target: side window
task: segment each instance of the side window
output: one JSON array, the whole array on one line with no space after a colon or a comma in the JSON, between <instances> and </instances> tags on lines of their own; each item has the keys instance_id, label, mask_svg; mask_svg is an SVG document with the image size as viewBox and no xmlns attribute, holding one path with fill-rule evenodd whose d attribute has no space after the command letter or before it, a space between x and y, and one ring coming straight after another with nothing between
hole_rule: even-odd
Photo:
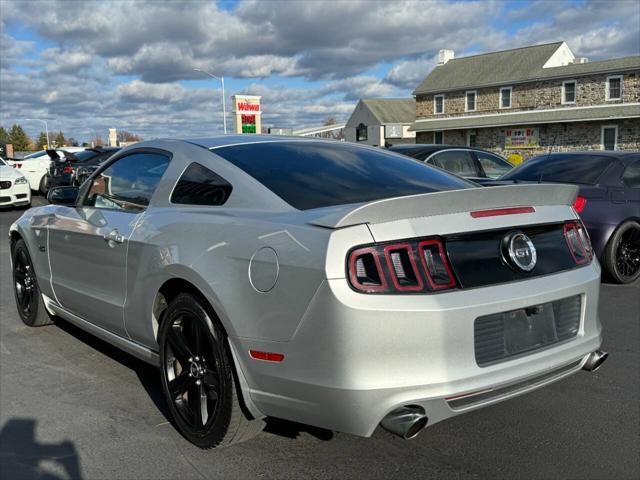
<instances>
[{"instance_id":1,"label":"side window","mask_svg":"<svg viewBox=\"0 0 640 480\"><path fill-rule=\"evenodd\" d=\"M640 188L640 160L636 160L625 169L622 179L625 186L632 188Z\"/></svg>"},{"instance_id":2,"label":"side window","mask_svg":"<svg viewBox=\"0 0 640 480\"><path fill-rule=\"evenodd\" d=\"M187 167L176 184L171 197L171 202L178 204L205 205L215 206L224 204L230 196L232 189L232 185L220 176L207 168L199 164L194 162Z\"/></svg>"},{"instance_id":3,"label":"side window","mask_svg":"<svg viewBox=\"0 0 640 480\"><path fill-rule=\"evenodd\" d=\"M430 162L439 167L455 174L462 176L479 176L480 172L478 172L474 158L470 152L461 150L455 150L451 151L445 151L437 153L432 157Z\"/></svg>"},{"instance_id":4,"label":"side window","mask_svg":"<svg viewBox=\"0 0 640 480\"><path fill-rule=\"evenodd\" d=\"M494 179L499 177L511 170L512 166L500 157L481 151L476 151L475 153L478 160L487 177Z\"/></svg>"},{"instance_id":5,"label":"side window","mask_svg":"<svg viewBox=\"0 0 640 480\"><path fill-rule=\"evenodd\" d=\"M83 204L97 208L116 209L130 211L140 211L146 208L164 173L170 161L168 156L155 153L134 153L121 158L104 170L94 179Z\"/></svg>"}]
</instances>

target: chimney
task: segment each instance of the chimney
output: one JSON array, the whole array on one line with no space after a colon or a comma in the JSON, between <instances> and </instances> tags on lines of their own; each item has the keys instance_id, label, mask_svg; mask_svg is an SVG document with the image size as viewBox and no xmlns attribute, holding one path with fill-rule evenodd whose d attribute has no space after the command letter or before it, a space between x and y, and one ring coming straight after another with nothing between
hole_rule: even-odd
<instances>
[{"instance_id":1,"label":"chimney","mask_svg":"<svg viewBox=\"0 0 640 480\"><path fill-rule=\"evenodd\" d=\"M455 55L454 51L449 49L440 49L438 55L438 65L444 65L450 60L454 59Z\"/></svg>"},{"instance_id":2,"label":"chimney","mask_svg":"<svg viewBox=\"0 0 640 480\"><path fill-rule=\"evenodd\" d=\"M583 64L588 63L588 58L586 57L579 57L574 60L574 63L579 64Z\"/></svg>"}]
</instances>

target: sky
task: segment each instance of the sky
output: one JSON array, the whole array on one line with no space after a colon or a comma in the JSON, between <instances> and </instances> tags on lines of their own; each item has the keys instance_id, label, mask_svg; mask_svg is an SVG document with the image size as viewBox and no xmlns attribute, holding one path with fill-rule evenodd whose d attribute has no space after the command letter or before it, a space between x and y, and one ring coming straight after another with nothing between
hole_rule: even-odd
<instances>
[{"instance_id":1,"label":"sky","mask_svg":"<svg viewBox=\"0 0 640 480\"><path fill-rule=\"evenodd\" d=\"M439 49L454 49L456 57L564 40L577 56L597 60L640 54L640 0L424 1L306 1L302 0L178 1L146 0L136 1L0 0L0 124L6 128L19 122L33 138L43 129L38 119L48 120L50 131L60 131L81 141L100 135L105 140L109 126L129 131L145 138L202 136L222 133L222 108L220 83L193 69L200 68L225 78L228 111L232 94L262 95L263 125L293 128L321 125L328 116L345 122L361 97L410 97L413 90L435 66Z\"/></svg>"}]
</instances>

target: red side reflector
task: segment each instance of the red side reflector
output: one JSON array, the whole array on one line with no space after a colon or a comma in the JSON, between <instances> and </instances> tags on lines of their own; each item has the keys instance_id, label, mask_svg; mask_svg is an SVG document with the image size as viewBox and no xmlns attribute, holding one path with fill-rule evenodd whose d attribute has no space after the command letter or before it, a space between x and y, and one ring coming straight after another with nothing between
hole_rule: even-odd
<instances>
[{"instance_id":1,"label":"red side reflector","mask_svg":"<svg viewBox=\"0 0 640 480\"><path fill-rule=\"evenodd\" d=\"M586 198L581 196L577 196L573 204L573 207L577 213L581 213L584 209L586 205L587 201L587 199Z\"/></svg>"},{"instance_id":2,"label":"red side reflector","mask_svg":"<svg viewBox=\"0 0 640 480\"><path fill-rule=\"evenodd\" d=\"M534 207L510 207L506 208L493 209L474 211L470 212L470 215L474 218L478 218L495 216L510 215L515 214L534 213L535 211Z\"/></svg>"},{"instance_id":3,"label":"red side reflector","mask_svg":"<svg viewBox=\"0 0 640 480\"><path fill-rule=\"evenodd\" d=\"M259 351L254 350L250 350L249 353L251 358L258 360L274 362L282 362L284 358L284 355L279 353Z\"/></svg>"}]
</instances>

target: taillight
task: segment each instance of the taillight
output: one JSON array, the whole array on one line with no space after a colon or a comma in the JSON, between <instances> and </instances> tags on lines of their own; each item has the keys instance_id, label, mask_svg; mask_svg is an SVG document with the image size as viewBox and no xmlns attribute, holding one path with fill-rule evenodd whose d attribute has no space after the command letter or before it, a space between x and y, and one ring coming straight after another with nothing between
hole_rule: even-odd
<instances>
[{"instance_id":1,"label":"taillight","mask_svg":"<svg viewBox=\"0 0 640 480\"><path fill-rule=\"evenodd\" d=\"M589 237L582 223L577 221L566 222L564 226L564 235L571 255L577 265L581 265L589 263L593 257L593 251Z\"/></svg>"},{"instance_id":2,"label":"taillight","mask_svg":"<svg viewBox=\"0 0 640 480\"><path fill-rule=\"evenodd\" d=\"M584 209L587 203L587 199L586 198L581 196L577 196L573 204L573 207L577 213L581 213Z\"/></svg>"},{"instance_id":3,"label":"taillight","mask_svg":"<svg viewBox=\"0 0 640 480\"><path fill-rule=\"evenodd\" d=\"M383 244L358 248L350 252L348 259L348 275L351 286L358 291L368 293L429 292L455 288L457 285L442 242L438 237L428 240Z\"/></svg>"},{"instance_id":4,"label":"taillight","mask_svg":"<svg viewBox=\"0 0 640 480\"><path fill-rule=\"evenodd\" d=\"M63 169L63 174L69 174L73 173L73 169L70 165L66 165Z\"/></svg>"}]
</instances>

